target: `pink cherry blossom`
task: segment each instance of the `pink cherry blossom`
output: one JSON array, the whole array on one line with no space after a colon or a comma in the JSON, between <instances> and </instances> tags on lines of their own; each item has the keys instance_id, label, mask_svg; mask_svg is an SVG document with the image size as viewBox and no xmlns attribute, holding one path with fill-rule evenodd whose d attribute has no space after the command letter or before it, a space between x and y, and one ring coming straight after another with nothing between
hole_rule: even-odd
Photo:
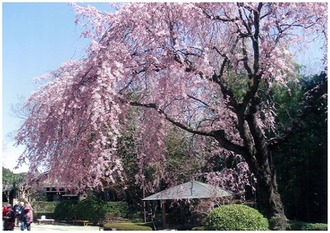
<instances>
[{"instance_id":1,"label":"pink cherry blossom","mask_svg":"<svg viewBox=\"0 0 330 233\"><path fill-rule=\"evenodd\" d=\"M71 186L100 188L124 179L123 168L117 149L117 143L127 125L123 124L128 111L139 106L141 115L136 119L137 137L140 141L138 152L139 172L136 177L138 182L144 179L143 168L146 163L157 171L153 185L157 186L165 173L161 165L166 162L165 151L166 121L192 134L213 138L217 146L242 156L245 161L238 165L236 174L231 170L223 171L221 175L216 172L220 184L230 182L231 187L241 193L239 183L246 179L247 167L255 176L260 189L264 187L263 193L270 198L273 204L261 203L264 207L272 210L265 215L280 214L282 219L284 214L268 159L268 135L276 134L275 119L276 113L275 104L266 95L276 86L285 86L296 79L293 51L299 45L308 46L311 37L327 37L327 3L206 3L129 3L118 5L116 12L102 12L93 7L73 4L78 14L76 22L83 25L85 29L82 36L90 37L93 41L87 51L86 58L79 61L70 61L46 77L49 82L39 88L27 101L26 105L31 114L17 134L17 143L26 145L26 150L19 161L30 161L31 178L36 171L47 170L49 177L57 178Z\"/></svg>"}]
</instances>

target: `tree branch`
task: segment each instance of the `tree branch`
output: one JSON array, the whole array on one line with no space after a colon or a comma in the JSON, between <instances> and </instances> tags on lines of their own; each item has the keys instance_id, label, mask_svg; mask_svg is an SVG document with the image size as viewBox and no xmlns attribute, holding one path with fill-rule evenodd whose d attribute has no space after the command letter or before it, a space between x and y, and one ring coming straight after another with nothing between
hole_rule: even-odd
<instances>
[{"instance_id":1,"label":"tree branch","mask_svg":"<svg viewBox=\"0 0 330 233\"><path fill-rule=\"evenodd\" d=\"M136 106L150 108L155 109L160 115L164 116L166 120L167 120L173 124L186 131L195 134L205 136L213 136L212 133L193 129L177 121L176 121L170 117L161 109L154 103L148 103L146 104L133 101L128 103L132 106Z\"/></svg>"},{"instance_id":2,"label":"tree branch","mask_svg":"<svg viewBox=\"0 0 330 233\"><path fill-rule=\"evenodd\" d=\"M234 22L239 19L237 18L239 17L231 18L228 17L226 18L220 16L216 16L208 14L205 9L203 9L200 7L202 10L204 14L208 19L221 21L224 22Z\"/></svg>"},{"instance_id":3,"label":"tree branch","mask_svg":"<svg viewBox=\"0 0 330 233\"><path fill-rule=\"evenodd\" d=\"M258 6L258 10L254 12L254 20L253 24L255 29L254 32L252 39L252 46L254 55L253 60L253 73L251 73L251 70L249 66L247 66L247 61L244 61L244 66L247 71L249 75L249 78L251 83L249 83L249 89L246 93L243 99L243 101L241 107L243 112L245 112L251 100L253 104L252 108L255 108L258 103L257 97L255 96L258 90L259 85L261 78L262 73L259 73L259 61L260 57L259 50L259 44L258 40L259 40L260 18L260 12L263 5L260 3ZM247 57L246 53L245 55L244 53L245 57Z\"/></svg>"},{"instance_id":4,"label":"tree branch","mask_svg":"<svg viewBox=\"0 0 330 233\"><path fill-rule=\"evenodd\" d=\"M208 104L205 102L191 95L187 94L188 97L196 101L201 103L202 104L207 107L210 107L209 104Z\"/></svg>"},{"instance_id":5,"label":"tree branch","mask_svg":"<svg viewBox=\"0 0 330 233\"><path fill-rule=\"evenodd\" d=\"M284 143L288 141L290 137L291 137L301 124L301 122L304 118L308 116L310 112L311 112L315 109L312 107L307 107L309 108L305 108L303 112L298 116L294 119L292 121L289 127L287 127L283 134L279 136L275 137L269 139L268 145L268 149L270 150L274 149Z\"/></svg>"},{"instance_id":6,"label":"tree branch","mask_svg":"<svg viewBox=\"0 0 330 233\"><path fill-rule=\"evenodd\" d=\"M247 151L244 147L233 143L227 139L226 139L224 130L215 130L217 131L212 131L212 136L218 141L220 145L226 149L234 152L238 154L244 155L248 152Z\"/></svg>"},{"instance_id":7,"label":"tree branch","mask_svg":"<svg viewBox=\"0 0 330 233\"><path fill-rule=\"evenodd\" d=\"M312 98L308 98L306 99L305 100L306 96L300 101L303 102L307 101L300 114L294 118L291 122L290 126L286 128L282 135L269 139L268 144L269 151L270 150L275 149L275 148L288 141L290 137L294 134L299 127L304 119L304 118L308 117L310 113L314 112L318 114L320 113L320 110L316 103L319 102L322 97L327 91L328 84L327 79L327 74L322 72L321 77L322 78L321 83L320 83L305 92L305 96L307 93L307 96L312 96ZM325 106L327 106L326 103ZM326 111L325 109L324 112Z\"/></svg>"},{"instance_id":8,"label":"tree branch","mask_svg":"<svg viewBox=\"0 0 330 233\"><path fill-rule=\"evenodd\" d=\"M238 154L245 154L247 153L246 149L242 146L233 143L227 139L226 139L224 130L218 130L207 132L194 129L191 128L177 121L176 121L167 115L163 110L159 109L155 103L149 103L145 104L137 102L129 102L130 105L135 106L150 108L157 110L157 112L161 115L165 117L165 119L182 129L193 134L204 136L207 136L215 138L219 143L220 145L226 149L234 152Z\"/></svg>"}]
</instances>

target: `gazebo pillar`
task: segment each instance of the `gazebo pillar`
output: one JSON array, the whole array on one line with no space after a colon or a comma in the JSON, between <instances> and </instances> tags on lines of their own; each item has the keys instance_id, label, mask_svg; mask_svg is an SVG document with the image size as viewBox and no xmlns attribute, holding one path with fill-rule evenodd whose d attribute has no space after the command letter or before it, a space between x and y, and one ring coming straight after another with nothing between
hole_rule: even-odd
<instances>
[{"instance_id":1,"label":"gazebo pillar","mask_svg":"<svg viewBox=\"0 0 330 233\"><path fill-rule=\"evenodd\" d=\"M146 214L147 216L146 211L146 204L144 200L143 201L143 211L144 221L146 224L147 221L147 219Z\"/></svg>"},{"instance_id":2,"label":"gazebo pillar","mask_svg":"<svg viewBox=\"0 0 330 233\"><path fill-rule=\"evenodd\" d=\"M164 229L166 229L166 200L161 200L162 215L163 230Z\"/></svg>"},{"instance_id":3,"label":"gazebo pillar","mask_svg":"<svg viewBox=\"0 0 330 233\"><path fill-rule=\"evenodd\" d=\"M182 200L180 200L180 212L181 224L185 224L184 211L184 204Z\"/></svg>"}]
</instances>

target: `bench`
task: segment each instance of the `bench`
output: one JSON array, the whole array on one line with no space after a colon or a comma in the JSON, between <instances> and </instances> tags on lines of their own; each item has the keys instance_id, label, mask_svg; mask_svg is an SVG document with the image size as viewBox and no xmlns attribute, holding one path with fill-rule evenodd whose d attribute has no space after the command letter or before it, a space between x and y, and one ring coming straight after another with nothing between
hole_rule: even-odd
<instances>
[{"instance_id":1,"label":"bench","mask_svg":"<svg viewBox=\"0 0 330 233\"><path fill-rule=\"evenodd\" d=\"M55 220L53 219L37 219L38 225L43 222L47 222L45 223L49 222L53 224L54 224Z\"/></svg>"},{"instance_id":2,"label":"bench","mask_svg":"<svg viewBox=\"0 0 330 233\"><path fill-rule=\"evenodd\" d=\"M88 220L73 220L73 224L78 223L82 223L84 227L85 226L88 226L89 222Z\"/></svg>"}]
</instances>

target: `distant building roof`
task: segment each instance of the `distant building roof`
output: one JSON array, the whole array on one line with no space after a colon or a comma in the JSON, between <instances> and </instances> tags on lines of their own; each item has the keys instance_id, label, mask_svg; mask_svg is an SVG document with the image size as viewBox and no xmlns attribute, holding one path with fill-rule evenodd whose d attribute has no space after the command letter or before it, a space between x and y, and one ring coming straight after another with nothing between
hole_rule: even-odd
<instances>
[{"instance_id":1,"label":"distant building roof","mask_svg":"<svg viewBox=\"0 0 330 233\"><path fill-rule=\"evenodd\" d=\"M234 195L229 191L227 191L220 188L219 187L196 181L192 181L190 182L184 183L170 188L154 194L143 199L145 201L160 200L191 199L201 199L205 198L224 197L228 197Z\"/></svg>"}]
</instances>

